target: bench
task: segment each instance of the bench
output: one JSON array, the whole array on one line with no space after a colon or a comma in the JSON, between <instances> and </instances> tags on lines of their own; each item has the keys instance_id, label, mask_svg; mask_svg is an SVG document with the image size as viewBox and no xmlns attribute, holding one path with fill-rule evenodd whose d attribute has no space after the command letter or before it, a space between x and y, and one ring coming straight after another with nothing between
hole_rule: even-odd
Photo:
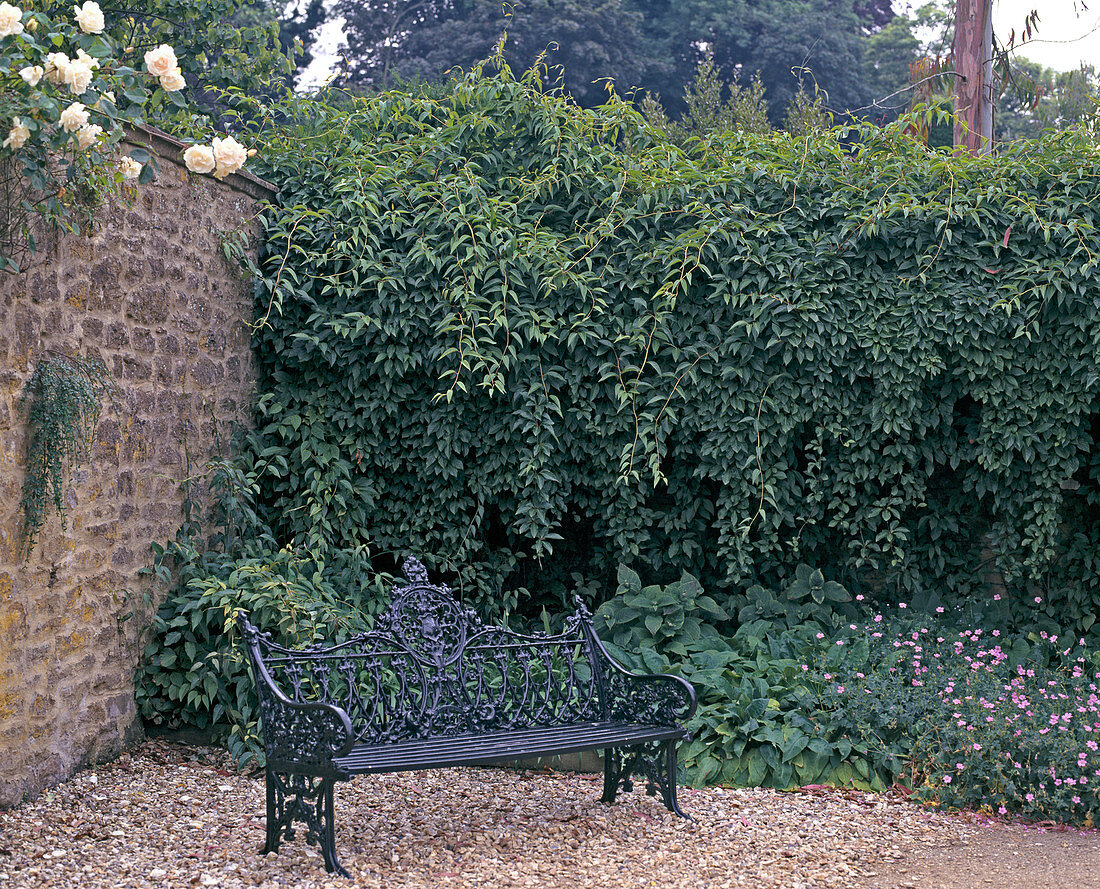
<instances>
[{"instance_id":1,"label":"bench","mask_svg":"<svg viewBox=\"0 0 1100 889\"><path fill-rule=\"evenodd\" d=\"M473 611L462 607L445 586L431 585L420 562L410 558L403 565L408 584L394 586L391 606L377 617L373 630L331 647L286 648L252 625L242 611L238 617L257 688L266 759L266 841L262 853L277 852L282 839L293 840L295 823L304 823L306 840L319 845L327 871L349 876L337 860L334 832L334 783L362 774L490 764L591 750L604 751L603 802L613 803L619 790L631 791L633 774L645 777L649 794L659 793L669 810L686 818L676 802L677 743L690 737L683 725L696 708L695 692L687 681L672 675L639 675L625 670L611 658L593 630L591 616L581 601L559 635L523 635L504 628L483 625Z\"/></svg>"}]
</instances>

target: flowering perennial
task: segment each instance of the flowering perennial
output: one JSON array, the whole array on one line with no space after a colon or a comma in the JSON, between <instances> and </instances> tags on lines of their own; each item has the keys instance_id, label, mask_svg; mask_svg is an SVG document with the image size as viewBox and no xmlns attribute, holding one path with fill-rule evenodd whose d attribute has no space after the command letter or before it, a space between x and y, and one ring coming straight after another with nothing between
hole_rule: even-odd
<instances>
[{"instance_id":1,"label":"flowering perennial","mask_svg":"<svg viewBox=\"0 0 1100 889\"><path fill-rule=\"evenodd\" d=\"M187 85L173 46L163 44L144 53L144 72L123 60L132 49L118 46L107 31L103 9L93 0L71 7L71 19L54 20L44 11L27 10L4 0L0 4L0 73L0 80L7 78L0 88L0 156L19 153L22 167L33 193L46 196L37 209L58 221L65 218L65 205L53 197L65 195L64 181L75 173L106 187L125 180L149 181L154 174L146 150L136 149L120 161L117 147L124 135L123 124L141 124L146 103L156 94L183 108L179 94ZM211 173L220 178L243 167L248 153L231 137L224 137L198 153L204 160L186 165L194 172ZM57 155L67 155L69 160L57 165ZM0 257L0 268L8 261Z\"/></svg>"}]
</instances>

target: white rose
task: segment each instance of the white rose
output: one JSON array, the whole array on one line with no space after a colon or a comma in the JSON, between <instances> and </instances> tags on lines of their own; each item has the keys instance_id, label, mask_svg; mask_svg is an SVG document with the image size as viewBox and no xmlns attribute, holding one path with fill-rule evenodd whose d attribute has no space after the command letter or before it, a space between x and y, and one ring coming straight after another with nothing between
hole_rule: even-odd
<instances>
[{"instance_id":1,"label":"white rose","mask_svg":"<svg viewBox=\"0 0 1100 889\"><path fill-rule=\"evenodd\" d=\"M88 124L78 129L75 135L80 149L84 150L94 145L103 131L101 126L93 124Z\"/></svg>"},{"instance_id":2,"label":"white rose","mask_svg":"<svg viewBox=\"0 0 1100 889\"><path fill-rule=\"evenodd\" d=\"M63 111L60 116L60 125L65 132L73 133L79 130L88 124L89 118L89 113L83 104L78 102L74 102Z\"/></svg>"},{"instance_id":3,"label":"white rose","mask_svg":"<svg viewBox=\"0 0 1100 889\"><path fill-rule=\"evenodd\" d=\"M75 19L77 24L84 33L93 34L102 33L105 26L104 17L101 9L98 4L92 0L87 0L82 7L74 6Z\"/></svg>"},{"instance_id":4,"label":"white rose","mask_svg":"<svg viewBox=\"0 0 1100 889\"><path fill-rule=\"evenodd\" d=\"M56 52L47 55L46 59L45 74L48 80L52 83L58 83L64 81L64 74L71 61L64 53Z\"/></svg>"},{"instance_id":5,"label":"white rose","mask_svg":"<svg viewBox=\"0 0 1100 889\"><path fill-rule=\"evenodd\" d=\"M210 173L215 169L216 163L214 154L211 148L207 146L193 145L184 152L183 157L186 166L189 171L197 173Z\"/></svg>"},{"instance_id":6,"label":"white rose","mask_svg":"<svg viewBox=\"0 0 1100 889\"><path fill-rule=\"evenodd\" d=\"M180 68L176 67L171 71L159 77L159 82L162 89L167 92L174 92L182 89L187 85Z\"/></svg>"},{"instance_id":7,"label":"white rose","mask_svg":"<svg viewBox=\"0 0 1100 889\"><path fill-rule=\"evenodd\" d=\"M137 179L141 173L143 165L127 155L120 158L119 166L123 179L128 180Z\"/></svg>"},{"instance_id":8,"label":"white rose","mask_svg":"<svg viewBox=\"0 0 1100 889\"><path fill-rule=\"evenodd\" d=\"M0 2L0 37L20 34L25 30L21 20L23 13L21 9L6 2Z\"/></svg>"},{"instance_id":9,"label":"white rose","mask_svg":"<svg viewBox=\"0 0 1100 889\"><path fill-rule=\"evenodd\" d=\"M92 69L79 60L70 60L63 73L63 81L67 84L74 95L82 95L87 89L93 76Z\"/></svg>"},{"instance_id":10,"label":"white rose","mask_svg":"<svg viewBox=\"0 0 1100 889\"><path fill-rule=\"evenodd\" d=\"M212 139L212 151L216 162L217 168L214 174L216 178L221 179L231 173L235 172L243 167L247 158L247 153L244 147L237 142L233 137L228 136L223 139L216 138Z\"/></svg>"},{"instance_id":11,"label":"white rose","mask_svg":"<svg viewBox=\"0 0 1100 889\"><path fill-rule=\"evenodd\" d=\"M42 77L44 72L43 66L26 66L19 71L20 77L28 84L32 87L36 86Z\"/></svg>"},{"instance_id":12,"label":"white rose","mask_svg":"<svg viewBox=\"0 0 1100 889\"><path fill-rule=\"evenodd\" d=\"M95 69L99 67L99 60L94 58L82 49L77 50L76 60L81 62L90 68Z\"/></svg>"},{"instance_id":13,"label":"white rose","mask_svg":"<svg viewBox=\"0 0 1100 889\"><path fill-rule=\"evenodd\" d=\"M19 149L23 147L30 135L28 127L22 123L19 117L13 117L12 126L7 137L3 142L1 147L7 148L10 144L14 149Z\"/></svg>"},{"instance_id":14,"label":"white rose","mask_svg":"<svg viewBox=\"0 0 1100 889\"><path fill-rule=\"evenodd\" d=\"M168 74L174 69L178 67L178 61L172 46L163 44L145 53L144 60L148 73L158 77Z\"/></svg>"}]
</instances>

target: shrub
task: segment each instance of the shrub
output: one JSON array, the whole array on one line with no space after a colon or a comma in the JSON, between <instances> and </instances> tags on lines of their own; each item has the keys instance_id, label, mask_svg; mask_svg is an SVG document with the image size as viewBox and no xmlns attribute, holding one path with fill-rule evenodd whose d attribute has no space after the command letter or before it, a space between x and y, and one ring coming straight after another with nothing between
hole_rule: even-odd
<instances>
[{"instance_id":1,"label":"shrub","mask_svg":"<svg viewBox=\"0 0 1100 889\"><path fill-rule=\"evenodd\" d=\"M323 640L339 641L372 625L372 616L386 600L386 578L360 574L358 586L353 583L356 565L326 565L290 547L280 548L258 520L252 506L256 491L256 472L226 461L212 464L211 489L214 499L210 510L219 523L216 533L203 539L199 522L186 522L175 540L162 547L154 544L156 572L171 588L152 623L152 635L136 678L137 700L142 717L153 725L194 727L224 737L240 766L254 759L263 763L255 690L235 622L237 611L245 610L254 624L284 644L303 645Z\"/></svg>"},{"instance_id":2,"label":"shrub","mask_svg":"<svg viewBox=\"0 0 1100 889\"><path fill-rule=\"evenodd\" d=\"M791 628L756 619L729 632L728 613L718 602L702 594L699 582L688 574L672 585L642 587L636 573L621 567L618 595L597 610L596 628L616 658L643 671L676 673L694 684L700 707L688 727L695 737L680 752L687 780L695 786L712 783L784 788L813 783L832 783L881 790L890 784L898 765L893 758L879 755L871 742L845 734L845 723L834 718L835 704L826 687L849 655L846 643L837 644L814 622Z\"/></svg>"},{"instance_id":3,"label":"shrub","mask_svg":"<svg viewBox=\"0 0 1100 889\"><path fill-rule=\"evenodd\" d=\"M980 809L991 814L1010 814L1092 826L1100 806L1100 673L1095 672L1099 657L1087 653L1084 647L1041 633L1035 646L1018 637L1010 642L1000 630L955 629L923 619L873 622L857 631L866 634L864 660L850 660L829 690L852 735L880 749L903 750L908 760L908 778L918 797L947 807Z\"/></svg>"}]
</instances>

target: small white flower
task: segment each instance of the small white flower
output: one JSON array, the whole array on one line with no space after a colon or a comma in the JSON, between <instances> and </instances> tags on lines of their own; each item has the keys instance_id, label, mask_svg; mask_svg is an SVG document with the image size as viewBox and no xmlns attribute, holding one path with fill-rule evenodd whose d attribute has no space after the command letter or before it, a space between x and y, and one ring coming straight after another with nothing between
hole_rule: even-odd
<instances>
[{"instance_id":1,"label":"small white flower","mask_svg":"<svg viewBox=\"0 0 1100 889\"><path fill-rule=\"evenodd\" d=\"M31 134L27 126L23 124L19 117L14 117L12 121L12 126L7 137L3 142L1 147L6 148L10 146L16 149L21 149Z\"/></svg>"},{"instance_id":2,"label":"small white flower","mask_svg":"<svg viewBox=\"0 0 1100 889\"><path fill-rule=\"evenodd\" d=\"M159 82L162 89L167 92L173 92L181 90L186 86L186 82L182 75L181 69L177 67L171 71L159 76Z\"/></svg>"},{"instance_id":3,"label":"small white flower","mask_svg":"<svg viewBox=\"0 0 1100 889\"><path fill-rule=\"evenodd\" d=\"M189 171L203 174L212 172L216 166L216 162L213 150L208 146L193 145L182 154L186 166Z\"/></svg>"},{"instance_id":4,"label":"small white flower","mask_svg":"<svg viewBox=\"0 0 1100 889\"><path fill-rule=\"evenodd\" d=\"M78 129L75 135L80 149L85 150L95 144L103 131L101 126L93 124L88 124Z\"/></svg>"},{"instance_id":5,"label":"small white flower","mask_svg":"<svg viewBox=\"0 0 1100 889\"><path fill-rule=\"evenodd\" d=\"M217 168L214 174L215 178L222 179L231 173L235 172L243 167L247 158L247 150L230 135L222 139L216 138L212 139L212 150L216 163Z\"/></svg>"},{"instance_id":6,"label":"small white flower","mask_svg":"<svg viewBox=\"0 0 1100 889\"><path fill-rule=\"evenodd\" d=\"M75 6L74 11L76 23L84 33L93 34L102 33L105 26L104 17L101 9L98 4L92 0L88 0L81 6Z\"/></svg>"},{"instance_id":7,"label":"small white flower","mask_svg":"<svg viewBox=\"0 0 1100 889\"><path fill-rule=\"evenodd\" d=\"M46 58L45 75L50 82L55 84L63 82L65 72L71 61L64 53L58 52L47 54Z\"/></svg>"},{"instance_id":8,"label":"small white flower","mask_svg":"<svg viewBox=\"0 0 1100 889\"><path fill-rule=\"evenodd\" d=\"M95 69L99 67L99 60L94 58L82 49L78 49L75 60L87 65L90 69Z\"/></svg>"},{"instance_id":9,"label":"small white flower","mask_svg":"<svg viewBox=\"0 0 1100 889\"><path fill-rule=\"evenodd\" d=\"M123 179L130 180L136 179L140 176L143 166L142 164L136 161L130 156L126 155L120 159L119 166Z\"/></svg>"},{"instance_id":10,"label":"small white flower","mask_svg":"<svg viewBox=\"0 0 1100 889\"><path fill-rule=\"evenodd\" d=\"M59 122L63 130L70 133L76 132L89 123L89 113L81 102L74 102L61 113Z\"/></svg>"},{"instance_id":11,"label":"small white flower","mask_svg":"<svg viewBox=\"0 0 1100 889\"><path fill-rule=\"evenodd\" d=\"M23 13L21 9L6 2L0 2L0 38L12 35L17 35L24 32L24 26L22 22L22 17Z\"/></svg>"},{"instance_id":12,"label":"small white flower","mask_svg":"<svg viewBox=\"0 0 1100 889\"><path fill-rule=\"evenodd\" d=\"M70 60L63 73L63 80L74 95L82 95L87 89L93 77L92 69L81 60Z\"/></svg>"},{"instance_id":13,"label":"small white flower","mask_svg":"<svg viewBox=\"0 0 1100 889\"><path fill-rule=\"evenodd\" d=\"M165 43L154 49L147 51L144 55L144 59L147 70L153 76L160 77L169 73L179 66L178 61L173 48Z\"/></svg>"},{"instance_id":14,"label":"small white flower","mask_svg":"<svg viewBox=\"0 0 1100 889\"><path fill-rule=\"evenodd\" d=\"M32 87L36 86L44 74L44 70L42 66L37 65L35 66L26 66L19 71L19 75L26 83Z\"/></svg>"}]
</instances>

